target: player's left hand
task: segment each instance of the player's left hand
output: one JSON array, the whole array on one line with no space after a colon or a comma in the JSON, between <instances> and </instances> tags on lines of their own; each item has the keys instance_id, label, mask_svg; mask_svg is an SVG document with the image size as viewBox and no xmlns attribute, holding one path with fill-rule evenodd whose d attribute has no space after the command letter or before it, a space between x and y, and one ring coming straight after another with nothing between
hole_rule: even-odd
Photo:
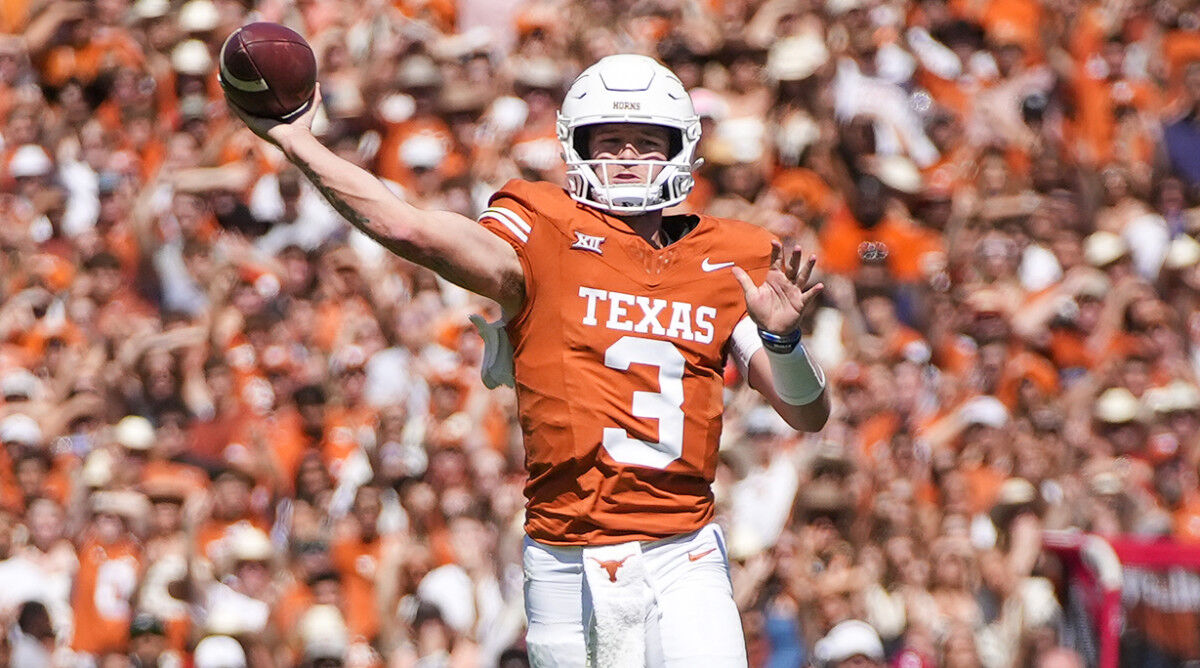
<instances>
[{"instance_id":1,"label":"player's left hand","mask_svg":"<svg viewBox=\"0 0 1200 668\"><path fill-rule=\"evenodd\" d=\"M761 330L784 336L799 331L802 316L807 306L811 303L824 287L821 283L808 285L816 263L816 254L805 255L797 244L786 259L781 243L775 239L772 243L771 264L762 285L756 285L746 272L739 267L733 267L734 276L744 291L748 314Z\"/></svg>"}]
</instances>

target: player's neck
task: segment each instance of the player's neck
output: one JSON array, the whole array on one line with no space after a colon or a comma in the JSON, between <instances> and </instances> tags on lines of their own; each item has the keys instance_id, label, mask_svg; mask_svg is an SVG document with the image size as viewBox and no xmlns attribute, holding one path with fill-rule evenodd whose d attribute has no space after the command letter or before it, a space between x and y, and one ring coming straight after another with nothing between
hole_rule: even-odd
<instances>
[{"instance_id":1,"label":"player's neck","mask_svg":"<svg viewBox=\"0 0 1200 668\"><path fill-rule=\"evenodd\" d=\"M636 233L657 249L667 245L667 239L662 229L663 215L661 209L640 214L622 217L623 221Z\"/></svg>"}]
</instances>

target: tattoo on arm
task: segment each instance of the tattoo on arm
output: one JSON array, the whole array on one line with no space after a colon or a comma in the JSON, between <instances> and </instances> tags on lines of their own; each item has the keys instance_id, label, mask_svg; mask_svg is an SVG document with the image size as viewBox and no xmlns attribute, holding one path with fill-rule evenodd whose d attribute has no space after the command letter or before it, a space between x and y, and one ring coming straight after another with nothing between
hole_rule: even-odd
<instances>
[{"instance_id":1,"label":"tattoo on arm","mask_svg":"<svg viewBox=\"0 0 1200 668\"><path fill-rule=\"evenodd\" d=\"M348 221L356 227L373 237L379 237L378 233L370 229L370 220L345 201L339 193L327 186L322 178L304 161L297 160L294 163L334 208Z\"/></svg>"}]
</instances>

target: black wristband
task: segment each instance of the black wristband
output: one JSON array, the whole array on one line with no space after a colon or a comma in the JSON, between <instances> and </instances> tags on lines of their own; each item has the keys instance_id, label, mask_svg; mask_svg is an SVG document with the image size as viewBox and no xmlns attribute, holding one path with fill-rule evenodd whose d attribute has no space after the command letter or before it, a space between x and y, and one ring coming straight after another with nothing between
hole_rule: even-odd
<instances>
[{"instance_id":1,"label":"black wristband","mask_svg":"<svg viewBox=\"0 0 1200 668\"><path fill-rule=\"evenodd\" d=\"M760 328L758 332L764 348L771 352L778 354L790 354L801 341L801 331L797 330L787 335L779 335L763 330Z\"/></svg>"}]
</instances>

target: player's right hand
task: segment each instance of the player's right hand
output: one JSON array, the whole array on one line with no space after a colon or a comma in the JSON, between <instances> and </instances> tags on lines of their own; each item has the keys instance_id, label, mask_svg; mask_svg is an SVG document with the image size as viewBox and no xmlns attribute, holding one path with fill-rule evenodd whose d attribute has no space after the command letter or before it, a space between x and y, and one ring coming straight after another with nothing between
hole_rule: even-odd
<instances>
[{"instance_id":1,"label":"player's right hand","mask_svg":"<svg viewBox=\"0 0 1200 668\"><path fill-rule=\"evenodd\" d=\"M316 83L313 98L307 110L301 115L289 122L271 118L255 116L247 113L236 105L227 100L228 105L235 115L239 118L258 136L287 152L287 147L296 135L312 134L312 124L317 110L322 101L319 83Z\"/></svg>"}]
</instances>

